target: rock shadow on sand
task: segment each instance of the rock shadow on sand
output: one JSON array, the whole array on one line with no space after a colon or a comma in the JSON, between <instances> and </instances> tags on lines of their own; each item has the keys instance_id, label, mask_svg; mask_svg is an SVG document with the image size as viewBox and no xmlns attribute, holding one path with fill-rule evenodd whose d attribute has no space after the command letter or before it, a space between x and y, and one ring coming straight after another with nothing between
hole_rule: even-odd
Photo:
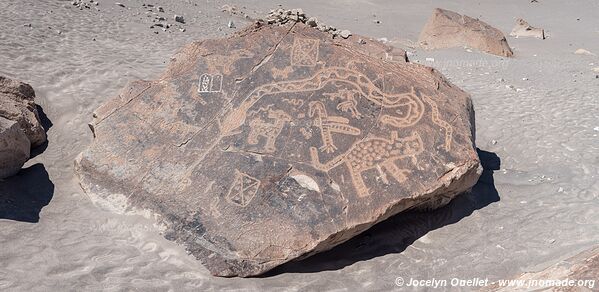
<instances>
[{"instance_id":1,"label":"rock shadow on sand","mask_svg":"<svg viewBox=\"0 0 599 292\"><path fill-rule=\"evenodd\" d=\"M42 107L38 105L36 105L36 107L39 117L41 125L43 128L46 134L46 141L42 144L32 149L31 150L29 159L31 159L38 155L42 153L47 149L48 145L47 133L49 130L53 125L51 121L47 116Z\"/></svg>"},{"instance_id":2,"label":"rock shadow on sand","mask_svg":"<svg viewBox=\"0 0 599 292\"><path fill-rule=\"evenodd\" d=\"M299 261L292 261L274 269L263 276L268 277L284 273L312 273L330 270L338 270L357 262L371 259L388 254L400 253L417 240L431 231L460 221L474 212L500 200L499 196L494 183L493 172L500 169L500 158L494 153L478 149L477 150L484 171L471 192L459 195L444 207L430 211L409 210L396 215L374 226L368 230L344 243L330 250Z\"/></svg>"},{"instance_id":3,"label":"rock shadow on sand","mask_svg":"<svg viewBox=\"0 0 599 292\"><path fill-rule=\"evenodd\" d=\"M24 222L37 223L40 219L39 215L43 207L49 204L54 194L54 185L51 181L44 165L39 163L27 168L21 169L19 173L13 176L0 181L0 220L5 219Z\"/></svg>"}]
</instances>

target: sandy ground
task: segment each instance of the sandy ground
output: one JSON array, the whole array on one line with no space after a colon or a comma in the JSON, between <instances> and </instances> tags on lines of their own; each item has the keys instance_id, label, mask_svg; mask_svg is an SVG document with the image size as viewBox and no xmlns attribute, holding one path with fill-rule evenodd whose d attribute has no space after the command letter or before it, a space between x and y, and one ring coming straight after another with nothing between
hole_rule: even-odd
<instances>
[{"instance_id":1,"label":"sandy ground","mask_svg":"<svg viewBox=\"0 0 599 292\"><path fill-rule=\"evenodd\" d=\"M433 212L398 215L333 250L300 262L285 265L263 278L239 279L214 278L179 246L161 237L152 221L142 216L116 214L94 206L80 188L72 169L74 157L92 140L88 125L93 110L123 87L128 80L157 78L176 49L193 40L223 36L236 30L227 26L230 19L240 28L245 20L219 11L222 4L234 4L255 16L281 4L290 9L301 5L292 1L255 1L239 2L208 1L120 0L126 8L101 0L96 8L80 10L70 5L70 1L4 0L0 2L0 73L30 83L36 90L39 102L51 123L48 148L28 162L21 174L0 184L0 291L80 291L85 290L132 291L226 290L231 291L299 290L374 291L400 289L393 284L397 276L419 279L486 278L493 280L516 277L521 272L537 271L599 243L599 79L591 69L599 66L599 57L572 53L580 47L599 55L599 2L591 0L568 4L562 1L445 1L302 1L301 8L328 24L378 38L383 38L410 51L410 59L438 68L457 85L472 94L476 111L477 143L486 170L472 194L461 196L448 206ZM547 40L507 38L515 53L515 58L509 59L458 49L428 52L409 47L436 6L479 17L508 34L518 17L546 30ZM185 32L174 29L171 33L149 28L151 21L141 3L162 5L168 20L178 13L186 18ZM446 290L473 290L453 287Z\"/></svg>"}]
</instances>

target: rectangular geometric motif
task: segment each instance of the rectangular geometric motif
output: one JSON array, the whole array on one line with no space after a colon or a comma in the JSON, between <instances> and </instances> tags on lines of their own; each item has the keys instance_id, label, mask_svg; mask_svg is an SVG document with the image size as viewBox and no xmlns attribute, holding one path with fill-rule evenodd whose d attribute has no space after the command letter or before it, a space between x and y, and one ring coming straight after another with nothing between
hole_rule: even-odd
<instances>
[{"instance_id":1,"label":"rectangular geometric motif","mask_svg":"<svg viewBox=\"0 0 599 292\"><path fill-rule=\"evenodd\" d=\"M315 39L299 38L295 38L291 54L291 65L298 66L314 66L317 64L319 51L319 40Z\"/></svg>"}]
</instances>

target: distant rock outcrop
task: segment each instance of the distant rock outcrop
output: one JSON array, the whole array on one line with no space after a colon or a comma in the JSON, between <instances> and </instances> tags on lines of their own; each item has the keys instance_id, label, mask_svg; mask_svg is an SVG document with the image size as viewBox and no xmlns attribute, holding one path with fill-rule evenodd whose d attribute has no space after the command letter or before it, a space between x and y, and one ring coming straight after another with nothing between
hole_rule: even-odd
<instances>
[{"instance_id":1,"label":"distant rock outcrop","mask_svg":"<svg viewBox=\"0 0 599 292\"><path fill-rule=\"evenodd\" d=\"M500 56L511 57L513 53L503 33L497 29L479 20L447 10L436 8L421 32L419 39L420 46L425 49L435 49L457 47L469 47L484 52Z\"/></svg>"},{"instance_id":2,"label":"distant rock outcrop","mask_svg":"<svg viewBox=\"0 0 599 292\"><path fill-rule=\"evenodd\" d=\"M214 274L221 276L250 276L260 274L286 262L332 248L391 216L406 209L439 207L475 184L479 176L480 164L474 145L474 113L469 95L450 83L434 69L405 61L405 53L374 41L362 44L359 36L338 37L300 22L291 21L282 25L258 23L229 38L196 42L182 49L159 80L131 82L119 96L110 100L95 112L92 127L95 137L92 145L79 156L76 166L82 185L92 198L115 198L122 194L130 207L148 209L159 215L166 229L165 236L182 244Z\"/></svg>"},{"instance_id":3,"label":"distant rock outcrop","mask_svg":"<svg viewBox=\"0 0 599 292\"><path fill-rule=\"evenodd\" d=\"M519 37L533 37L541 39L545 39L545 35L544 30L545 29L533 27L530 25L524 20L520 18L516 20L516 24L515 26L512 30L510 34L510 36Z\"/></svg>"}]
</instances>

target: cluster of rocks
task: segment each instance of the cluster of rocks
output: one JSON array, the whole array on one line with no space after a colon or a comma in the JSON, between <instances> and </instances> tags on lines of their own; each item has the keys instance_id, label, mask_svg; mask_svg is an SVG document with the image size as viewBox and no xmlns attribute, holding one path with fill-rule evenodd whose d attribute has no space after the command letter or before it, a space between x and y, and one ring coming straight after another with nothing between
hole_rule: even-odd
<instances>
[{"instance_id":1,"label":"cluster of rocks","mask_svg":"<svg viewBox=\"0 0 599 292\"><path fill-rule=\"evenodd\" d=\"M229 13L230 15L239 16L247 19L251 19L251 17L246 13L234 5L230 5L226 4L221 7L221 11Z\"/></svg>"},{"instance_id":2,"label":"cluster of rocks","mask_svg":"<svg viewBox=\"0 0 599 292\"><path fill-rule=\"evenodd\" d=\"M75 0L71 2L72 5L80 9L81 10L86 9L90 9L95 6L97 6L100 4L96 1L92 0L87 1L81 0Z\"/></svg>"},{"instance_id":3,"label":"cluster of rocks","mask_svg":"<svg viewBox=\"0 0 599 292\"><path fill-rule=\"evenodd\" d=\"M342 30L335 28L337 27L327 25L321 22L315 17L309 17L304 13L302 9L292 9L288 10L280 8L275 10L271 10L270 12L263 21L269 24L279 25L283 25L289 22L299 22L304 23L311 27L317 28L319 30L323 32L327 32L334 37L340 36L345 39L349 38L353 34L348 30Z\"/></svg>"},{"instance_id":4,"label":"cluster of rocks","mask_svg":"<svg viewBox=\"0 0 599 292\"><path fill-rule=\"evenodd\" d=\"M152 4L142 4L142 8L143 7L147 8L147 13L148 17L153 17L152 21L153 23L150 27L151 29L158 28L162 29L162 31L166 32L173 28L177 29L182 32L186 31L186 28L182 26L185 22L184 17L179 15L174 15L173 18L174 23L169 23L163 13L166 12L162 6L156 6ZM155 35L159 33L158 31L154 31Z\"/></svg>"},{"instance_id":5,"label":"cluster of rocks","mask_svg":"<svg viewBox=\"0 0 599 292\"><path fill-rule=\"evenodd\" d=\"M37 108L34 102L35 93L33 89L30 85L1 76L0 77L0 179L8 177L17 173L30 156L30 150L45 143L46 139L46 133L42 126Z\"/></svg>"}]
</instances>

